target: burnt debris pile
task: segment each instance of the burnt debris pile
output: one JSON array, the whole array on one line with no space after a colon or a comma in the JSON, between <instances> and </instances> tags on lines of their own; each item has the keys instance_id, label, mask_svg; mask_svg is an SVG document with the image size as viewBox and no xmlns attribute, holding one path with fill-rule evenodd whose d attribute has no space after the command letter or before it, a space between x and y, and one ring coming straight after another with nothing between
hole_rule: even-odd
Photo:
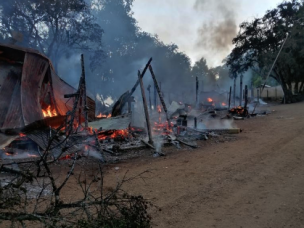
<instances>
[{"instance_id":1,"label":"burnt debris pile","mask_svg":"<svg viewBox=\"0 0 304 228\"><path fill-rule=\"evenodd\" d=\"M77 89L73 88L57 76L49 59L34 50L5 45L1 45L0 74L1 83L0 98L0 135L0 151L1 159L39 159L47 153L48 159L53 160L77 159L88 156L94 157L103 162L110 161L128 151L140 148L148 148L152 149L154 156L164 155L161 149L163 145L172 145L178 148L182 146L197 148L196 140L204 140L222 133L239 133L240 129L233 127L232 121L224 120L223 119L230 107L230 98L227 102L227 96L216 92L204 93L199 93L197 84L196 91L196 97L191 104L186 104L181 101L172 101L167 105L164 98L164 94L158 81L152 66L152 57L147 63L142 72L138 71L138 78L131 90L123 93L117 101L110 107L102 106L96 113L94 99L87 95L84 62L83 54L81 58L81 75ZM142 79L147 73L149 71L154 84L154 98L151 97L151 84L146 89ZM139 86L140 93L140 100L133 95ZM238 115L245 116L244 111L240 112L236 111Z\"/></svg>"}]
</instances>

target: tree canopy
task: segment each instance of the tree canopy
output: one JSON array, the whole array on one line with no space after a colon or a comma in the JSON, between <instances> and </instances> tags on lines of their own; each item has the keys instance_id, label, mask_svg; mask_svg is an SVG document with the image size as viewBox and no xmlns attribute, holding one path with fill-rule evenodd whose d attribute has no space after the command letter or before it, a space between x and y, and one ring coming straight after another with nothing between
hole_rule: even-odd
<instances>
[{"instance_id":1,"label":"tree canopy","mask_svg":"<svg viewBox=\"0 0 304 228\"><path fill-rule=\"evenodd\" d=\"M245 22L240 25L240 30L236 38L232 39L235 47L226 60L232 74L239 74L251 69L264 77L269 70L279 52L280 47L282 46L288 33L289 36L283 49L272 71L270 76L277 80L282 86L287 101L292 101L292 93L304 92L303 83L304 83L303 72L301 65L303 61L303 40L304 36L303 31L304 19L303 2L298 0L291 0L293 1L280 3L275 9L267 11L265 15L261 18L257 18L250 22ZM295 84L295 88L292 88L293 81Z\"/></svg>"},{"instance_id":2,"label":"tree canopy","mask_svg":"<svg viewBox=\"0 0 304 228\"><path fill-rule=\"evenodd\" d=\"M99 25L95 23L94 18L90 13L90 9L84 0L51 0L47 1L39 0L14 0L12 1L0 1L0 7L1 11L0 18L0 31L3 39L7 40L16 41L16 34L19 34L19 45L37 49L44 54L51 58L56 66L61 56L71 54L72 50L83 50L94 49L96 56L100 56L101 46L101 39L103 31Z\"/></svg>"}]
</instances>

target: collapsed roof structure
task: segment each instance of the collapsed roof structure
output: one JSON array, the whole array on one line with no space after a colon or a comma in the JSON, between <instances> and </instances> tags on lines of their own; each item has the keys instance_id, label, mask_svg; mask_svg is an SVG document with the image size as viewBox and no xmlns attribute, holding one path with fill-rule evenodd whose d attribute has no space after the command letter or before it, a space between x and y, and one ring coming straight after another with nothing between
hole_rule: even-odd
<instances>
[{"instance_id":1,"label":"collapsed roof structure","mask_svg":"<svg viewBox=\"0 0 304 228\"><path fill-rule=\"evenodd\" d=\"M35 50L27 48L19 47L14 45L0 44L0 131L15 130L21 129L37 121L42 120L55 118L63 119L67 112L73 108L73 99L64 99L64 94L73 94L77 90L64 81L57 75L51 62L47 57ZM88 116L88 120L91 121L95 119L95 101L87 96Z\"/></svg>"}]
</instances>

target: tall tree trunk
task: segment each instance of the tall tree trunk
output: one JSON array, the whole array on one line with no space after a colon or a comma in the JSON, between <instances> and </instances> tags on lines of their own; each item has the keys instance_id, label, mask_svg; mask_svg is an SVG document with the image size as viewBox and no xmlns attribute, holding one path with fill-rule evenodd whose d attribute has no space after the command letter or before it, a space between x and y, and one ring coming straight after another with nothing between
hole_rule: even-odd
<instances>
[{"instance_id":1,"label":"tall tree trunk","mask_svg":"<svg viewBox=\"0 0 304 228\"><path fill-rule=\"evenodd\" d=\"M302 93L304 92L304 81L302 81L299 89L299 92Z\"/></svg>"},{"instance_id":2,"label":"tall tree trunk","mask_svg":"<svg viewBox=\"0 0 304 228\"><path fill-rule=\"evenodd\" d=\"M286 83L288 87L288 91L289 89L292 93L292 85L290 81L289 81Z\"/></svg>"},{"instance_id":3,"label":"tall tree trunk","mask_svg":"<svg viewBox=\"0 0 304 228\"><path fill-rule=\"evenodd\" d=\"M286 103L291 103L292 101L292 93L287 86L287 84L282 74L281 74L279 69L278 68L274 68L275 75L276 75L281 86L284 94L284 97L283 102Z\"/></svg>"},{"instance_id":4,"label":"tall tree trunk","mask_svg":"<svg viewBox=\"0 0 304 228\"><path fill-rule=\"evenodd\" d=\"M294 94L298 94L299 92L299 82L298 81L296 82L295 83L293 91Z\"/></svg>"},{"instance_id":5,"label":"tall tree trunk","mask_svg":"<svg viewBox=\"0 0 304 228\"><path fill-rule=\"evenodd\" d=\"M284 94L284 103L292 103L292 94L291 90L287 87L288 82L287 84L284 80L284 79L281 78L281 84Z\"/></svg>"}]
</instances>

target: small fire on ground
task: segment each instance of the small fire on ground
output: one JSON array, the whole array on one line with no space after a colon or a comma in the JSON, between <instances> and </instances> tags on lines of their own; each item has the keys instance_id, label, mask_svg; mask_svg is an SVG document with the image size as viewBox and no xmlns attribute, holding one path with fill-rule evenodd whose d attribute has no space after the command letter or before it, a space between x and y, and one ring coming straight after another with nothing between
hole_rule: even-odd
<instances>
[{"instance_id":1,"label":"small fire on ground","mask_svg":"<svg viewBox=\"0 0 304 228\"><path fill-rule=\"evenodd\" d=\"M55 109L53 108L52 110L51 105L49 105L46 109L42 109L43 116L46 117L54 117L58 115Z\"/></svg>"},{"instance_id":2,"label":"small fire on ground","mask_svg":"<svg viewBox=\"0 0 304 228\"><path fill-rule=\"evenodd\" d=\"M95 117L100 118L109 118L113 115L110 114L106 115L101 113Z\"/></svg>"}]
</instances>

